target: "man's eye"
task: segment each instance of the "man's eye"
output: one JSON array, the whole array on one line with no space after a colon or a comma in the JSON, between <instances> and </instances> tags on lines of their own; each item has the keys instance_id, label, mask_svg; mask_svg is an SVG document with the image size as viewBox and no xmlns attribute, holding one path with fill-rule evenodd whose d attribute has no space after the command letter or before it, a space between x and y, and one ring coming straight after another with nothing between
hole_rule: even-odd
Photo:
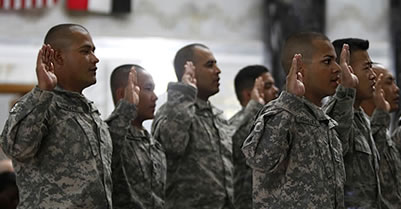
<instances>
[{"instance_id":1,"label":"man's eye","mask_svg":"<svg viewBox=\"0 0 401 209\"><path fill-rule=\"evenodd\" d=\"M331 63L331 60L329 59L325 60L323 62L328 65Z\"/></svg>"}]
</instances>

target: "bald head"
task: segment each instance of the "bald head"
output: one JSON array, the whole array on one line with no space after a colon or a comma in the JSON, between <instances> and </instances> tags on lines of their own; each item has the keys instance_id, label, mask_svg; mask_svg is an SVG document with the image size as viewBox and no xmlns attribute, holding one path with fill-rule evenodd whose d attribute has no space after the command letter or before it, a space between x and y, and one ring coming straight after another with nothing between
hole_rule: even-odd
<instances>
[{"instance_id":1,"label":"bald head","mask_svg":"<svg viewBox=\"0 0 401 209\"><path fill-rule=\"evenodd\" d=\"M296 53L301 54L303 62L307 62L312 59L315 49L315 47L313 43L315 40L330 40L325 35L320 33L314 32L300 32L290 36L286 41L283 47L282 52L281 61L284 71L285 71L287 75L291 67L292 59Z\"/></svg>"},{"instance_id":2,"label":"bald head","mask_svg":"<svg viewBox=\"0 0 401 209\"><path fill-rule=\"evenodd\" d=\"M117 97L116 93L117 89L121 88L125 88L127 86L129 73L130 72L132 67L135 67L137 73L140 73L145 71L144 68L138 65L134 64L127 64L119 66L118 67L114 69L111 75L110 82L112 95L114 103L115 104L117 104Z\"/></svg>"},{"instance_id":3,"label":"bald head","mask_svg":"<svg viewBox=\"0 0 401 209\"><path fill-rule=\"evenodd\" d=\"M57 49L59 50L64 49L70 45L75 37L74 37L73 33L77 31L85 33L89 33L87 29L80 25L76 24L60 24L51 28L48 32L45 37L44 43L46 44L50 44L51 45L53 49Z\"/></svg>"},{"instance_id":4,"label":"bald head","mask_svg":"<svg viewBox=\"0 0 401 209\"><path fill-rule=\"evenodd\" d=\"M396 84L395 79L391 72L385 67L382 65L377 63L372 65L372 68L378 78L381 73L382 75L382 87L386 101L389 102L390 106L390 112L394 112L398 110L399 108L399 89L397 85Z\"/></svg>"}]
</instances>

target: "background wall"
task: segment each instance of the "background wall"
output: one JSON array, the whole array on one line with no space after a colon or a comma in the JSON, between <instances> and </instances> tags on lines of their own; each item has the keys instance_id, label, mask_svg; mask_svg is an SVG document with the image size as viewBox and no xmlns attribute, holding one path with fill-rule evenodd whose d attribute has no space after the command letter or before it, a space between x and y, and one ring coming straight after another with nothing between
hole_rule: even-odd
<instances>
[{"instance_id":1,"label":"background wall","mask_svg":"<svg viewBox=\"0 0 401 209\"><path fill-rule=\"evenodd\" d=\"M82 24L90 31L96 46L96 54L101 60L98 66L98 83L84 91L84 94L96 103L104 118L112 111L113 107L109 86L109 75L116 66L126 63L136 63L141 65L153 74L156 85L156 92L160 97L158 104L164 102L167 83L176 80L172 65L172 61L176 51L186 44L193 42L202 42L209 46L215 54L220 68L222 69L221 92L212 99L217 106L225 110L228 117L234 114L240 107L234 96L233 79L237 70L248 64L261 64L263 60L263 44L260 40L261 8L262 0L244 1L237 0L203 1L177 0L167 1L145 0L133 0L132 11L129 15L101 15L70 12L65 9L65 2L61 1L53 8L33 11L17 12L0 11L0 21L3 27L0 27L0 82L36 83L34 68L37 51L42 44L43 38L49 28L56 24L70 22ZM8 104L3 102L1 107L0 122L1 127L7 114ZM9 96L2 100L9 100Z\"/></svg>"},{"instance_id":2,"label":"background wall","mask_svg":"<svg viewBox=\"0 0 401 209\"><path fill-rule=\"evenodd\" d=\"M113 106L109 89L109 76L114 67L126 63L138 63L151 72L156 83L156 92L159 97L158 106L165 101L165 92L168 82L176 80L172 65L172 60L176 51L185 44L193 42L202 42L209 46L214 53L222 70L221 79L220 93L210 99L214 104L225 111L227 117L233 115L240 107L234 95L233 79L238 70L246 65L264 63L269 66L270 62L269 52L264 51L262 32L263 15L262 10L263 0L242 1L238 0L206 0L202 1L180 0L159 1L155 0L133 0L131 13L127 15L104 15L70 12L65 9L65 1L60 1L54 8L20 12L0 10L0 83L37 83L34 69L37 52L41 45L45 34L50 27L58 23L72 22L84 25L91 33L97 47L96 54L101 61L98 65L98 83L83 93L96 103L104 118L112 111ZM326 31L329 38L333 39L353 36L368 39L372 42L370 52L373 59L392 67L392 57L390 51L388 17L389 4L387 0L378 1L374 0L326 0ZM0 128L6 119L11 95L0 96Z\"/></svg>"}]
</instances>

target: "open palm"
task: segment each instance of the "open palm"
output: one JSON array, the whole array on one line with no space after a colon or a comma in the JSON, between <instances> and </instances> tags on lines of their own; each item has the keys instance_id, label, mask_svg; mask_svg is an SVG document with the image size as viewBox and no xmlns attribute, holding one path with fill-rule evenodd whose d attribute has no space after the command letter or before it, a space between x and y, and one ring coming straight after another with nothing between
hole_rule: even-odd
<instances>
[{"instance_id":1,"label":"open palm","mask_svg":"<svg viewBox=\"0 0 401 209\"><path fill-rule=\"evenodd\" d=\"M36 72L38 81L38 85L40 89L45 90L50 90L54 89L57 84L57 78L54 72L54 66L53 62L54 58L54 51L51 47L50 45L43 45L38 54L36 66Z\"/></svg>"},{"instance_id":2,"label":"open palm","mask_svg":"<svg viewBox=\"0 0 401 209\"><path fill-rule=\"evenodd\" d=\"M299 54L295 54L293 58L291 67L289 72L286 78L286 88L288 92L293 94L297 96L303 96L305 93L305 87L303 81L303 77L300 71L302 59L302 56Z\"/></svg>"}]
</instances>

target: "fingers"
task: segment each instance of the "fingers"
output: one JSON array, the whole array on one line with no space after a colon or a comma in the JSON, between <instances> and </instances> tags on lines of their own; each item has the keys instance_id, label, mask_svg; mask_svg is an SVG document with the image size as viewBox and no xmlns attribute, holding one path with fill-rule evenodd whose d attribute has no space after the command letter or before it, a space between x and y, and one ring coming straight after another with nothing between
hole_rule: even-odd
<instances>
[{"instance_id":1,"label":"fingers","mask_svg":"<svg viewBox=\"0 0 401 209\"><path fill-rule=\"evenodd\" d=\"M196 82L197 84L196 78L196 74L195 69L196 69L194 65L191 61L187 61L184 66L184 73L183 73L181 81L194 87L196 87Z\"/></svg>"},{"instance_id":2,"label":"fingers","mask_svg":"<svg viewBox=\"0 0 401 209\"><path fill-rule=\"evenodd\" d=\"M49 44L45 45L45 43L39 51L37 61L37 66L41 65L43 64L46 71L50 71L53 72L54 70L54 66L53 62L54 58L54 51Z\"/></svg>"},{"instance_id":3,"label":"fingers","mask_svg":"<svg viewBox=\"0 0 401 209\"><path fill-rule=\"evenodd\" d=\"M300 70L301 58L302 58L301 54L295 54L292 60L292 64L290 69L289 76L291 76L292 77L297 75L297 74Z\"/></svg>"},{"instance_id":4,"label":"fingers","mask_svg":"<svg viewBox=\"0 0 401 209\"><path fill-rule=\"evenodd\" d=\"M193 78L195 78L195 67L192 61L187 61L185 65L184 66L185 70L184 74L186 73L190 75Z\"/></svg>"},{"instance_id":5,"label":"fingers","mask_svg":"<svg viewBox=\"0 0 401 209\"><path fill-rule=\"evenodd\" d=\"M130 71L129 74L129 79L131 83L135 86L137 86L137 72L135 67L133 66L132 66Z\"/></svg>"},{"instance_id":6,"label":"fingers","mask_svg":"<svg viewBox=\"0 0 401 209\"><path fill-rule=\"evenodd\" d=\"M37 66L41 64L43 59L43 54L45 45L42 45L42 47L39 51L37 57Z\"/></svg>"},{"instance_id":7,"label":"fingers","mask_svg":"<svg viewBox=\"0 0 401 209\"><path fill-rule=\"evenodd\" d=\"M341 67L348 67L350 58L349 46L348 44L344 44L340 55L340 63Z\"/></svg>"},{"instance_id":8,"label":"fingers","mask_svg":"<svg viewBox=\"0 0 401 209\"><path fill-rule=\"evenodd\" d=\"M375 90L377 91L381 91L382 89L383 81L382 77L383 79L383 73L380 73L375 84Z\"/></svg>"},{"instance_id":9,"label":"fingers","mask_svg":"<svg viewBox=\"0 0 401 209\"><path fill-rule=\"evenodd\" d=\"M264 77L260 76L259 77L255 79L254 85L254 89L256 87L258 89L262 89L263 87L264 82L263 84L263 78Z\"/></svg>"}]
</instances>

